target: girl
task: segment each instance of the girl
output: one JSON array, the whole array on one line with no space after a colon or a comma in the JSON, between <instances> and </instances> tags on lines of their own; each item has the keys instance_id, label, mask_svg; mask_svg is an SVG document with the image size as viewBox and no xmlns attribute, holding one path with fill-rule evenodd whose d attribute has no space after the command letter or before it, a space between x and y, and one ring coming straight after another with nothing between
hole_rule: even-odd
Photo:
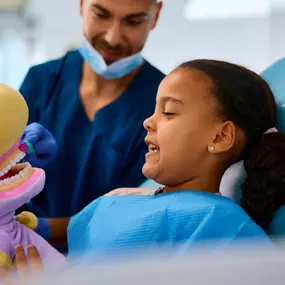
<instances>
[{"instance_id":1,"label":"girl","mask_svg":"<svg viewBox=\"0 0 285 285\"><path fill-rule=\"evenodd\" d=\"M164 186L153 193L149 190L139 195L111 195L102 197L94 201L81 212L70 219L58 219L48 220L51 232L50 241L64 241L68 232L68 244L70 256L91 254L97 256L140 249L151 250L160 246L187 252L196 244L205 241L213 248L217 245L227 246L238 239L255 238L270 245L270 240L265 232L276 210L285 203L285 136L275 129L277 121L277 107L272 93L267 83L255 73L243 67L225 62L210 60L194 60L183 64L168 75L162 82L158 91L156 107L153 115L143 123L147 133L145 141L149 147L143 171L145 176ZM247 177L242 187L242 195L241 207L229 199L219 195L219 187L222 176L229 166L243 159ZM123 190L117 190L111 194L120 194Z\"/></svg>"}]
</instances>

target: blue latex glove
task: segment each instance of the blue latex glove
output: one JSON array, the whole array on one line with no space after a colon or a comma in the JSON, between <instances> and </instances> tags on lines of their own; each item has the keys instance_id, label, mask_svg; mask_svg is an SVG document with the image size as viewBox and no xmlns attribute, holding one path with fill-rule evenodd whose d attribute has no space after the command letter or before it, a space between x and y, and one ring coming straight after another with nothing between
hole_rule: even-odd
<instances>
[{"instance_id":1,"label":"blue latex glove","mask_svg":"<svg viewBox=\"0 0 285 285\"><path fill-rule=\"evenodd\" d=\"M30 123L26 128L22 137L22 144L28 141L33 144L33 147L35 151L34 153L26 154L25 161L29 162L33 167L37 167L41 168L45 166L56 156L57 152L57 144L55 139L51 133L41 125L37 123Z\"/></svg>"}]
</instances>

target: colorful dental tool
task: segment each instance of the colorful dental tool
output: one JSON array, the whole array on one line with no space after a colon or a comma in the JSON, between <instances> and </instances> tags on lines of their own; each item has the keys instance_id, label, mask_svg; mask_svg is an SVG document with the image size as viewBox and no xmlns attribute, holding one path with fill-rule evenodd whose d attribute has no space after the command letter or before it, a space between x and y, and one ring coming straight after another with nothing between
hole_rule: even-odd
<instances>
[{"instance_id":1,"label":"colorful dental tool","mask_svg":"<svg viewBox=\"0 0 285 285\"><path fill-rule=\"evenodd\" d=\"M25 142L20 144L19 149L23 152L27 154L30 154L35 153L35 149L33 148L33 144L31 142L27 141Z\"/></svg>"}]
</instances>

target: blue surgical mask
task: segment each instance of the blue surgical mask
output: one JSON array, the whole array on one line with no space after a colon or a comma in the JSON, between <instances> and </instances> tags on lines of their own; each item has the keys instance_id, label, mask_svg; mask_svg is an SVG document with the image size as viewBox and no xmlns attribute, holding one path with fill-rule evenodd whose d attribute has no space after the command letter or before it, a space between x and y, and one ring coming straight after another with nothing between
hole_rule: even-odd
<instances>
[{"instance_id":1,"label":"blue surgical mask","mask_svg":"<svg viewBox=\"0 0 285 285\"><path fill-rule=\"evenodd\" d=\"M84 37L82 42L78 49L80 53L84 59L91 67L96 73L102 76L106 79L111 79L120 78L124 76L134 70L138 67L143 63L143 59L140 52L126 58L121 59L109 65L107 65L104 59L100 53L95 49L93 47L85 37Z\"/></svg>"}]
</instances>

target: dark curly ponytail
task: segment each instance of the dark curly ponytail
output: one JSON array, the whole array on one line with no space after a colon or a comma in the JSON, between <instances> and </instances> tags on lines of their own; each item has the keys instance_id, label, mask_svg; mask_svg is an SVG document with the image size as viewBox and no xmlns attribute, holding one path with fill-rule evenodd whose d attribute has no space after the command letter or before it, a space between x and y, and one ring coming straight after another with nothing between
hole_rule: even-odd
<instances>
[{"instance_id":1,"label":"dark curly ponytail","mask_svg":"<svg viewBox=\"0 0 285 285\"><path fill-rule=\"evenodd\" d=\"M267 83L257 74L243 67L225 62L212 60L194 60L182 64L180 68L192 68L197 69L207 74L211 81L211 94L214 96L218 106L218 115L233 122L243 130L246 137L245 147L239 159L244 161L245 169L247 173L247 177L242 187L242 193L241 205L251 218L266 231L273 218L274 213L280 206L285 204L285 134L279 132L275 133L264 134L267 130L275 127L277 123L277 107L274 96Z\"/></svg>"},{"instance_id":2,"label":"dark curly ponytail","mask_svg":"<svg viewBox=\"0 0 285 285\"><path fill-rule=\"evenodd\" d=\"M247 174L246 180L242 186L242 196L241 205L257 224L259 224L266 232L273 217L274 213L281 206L285 204L285 133L270 133L262 136L262 137L259 143L255 145L249 156L245 159L244 163Z\"/></svg>"}]
</instances>

